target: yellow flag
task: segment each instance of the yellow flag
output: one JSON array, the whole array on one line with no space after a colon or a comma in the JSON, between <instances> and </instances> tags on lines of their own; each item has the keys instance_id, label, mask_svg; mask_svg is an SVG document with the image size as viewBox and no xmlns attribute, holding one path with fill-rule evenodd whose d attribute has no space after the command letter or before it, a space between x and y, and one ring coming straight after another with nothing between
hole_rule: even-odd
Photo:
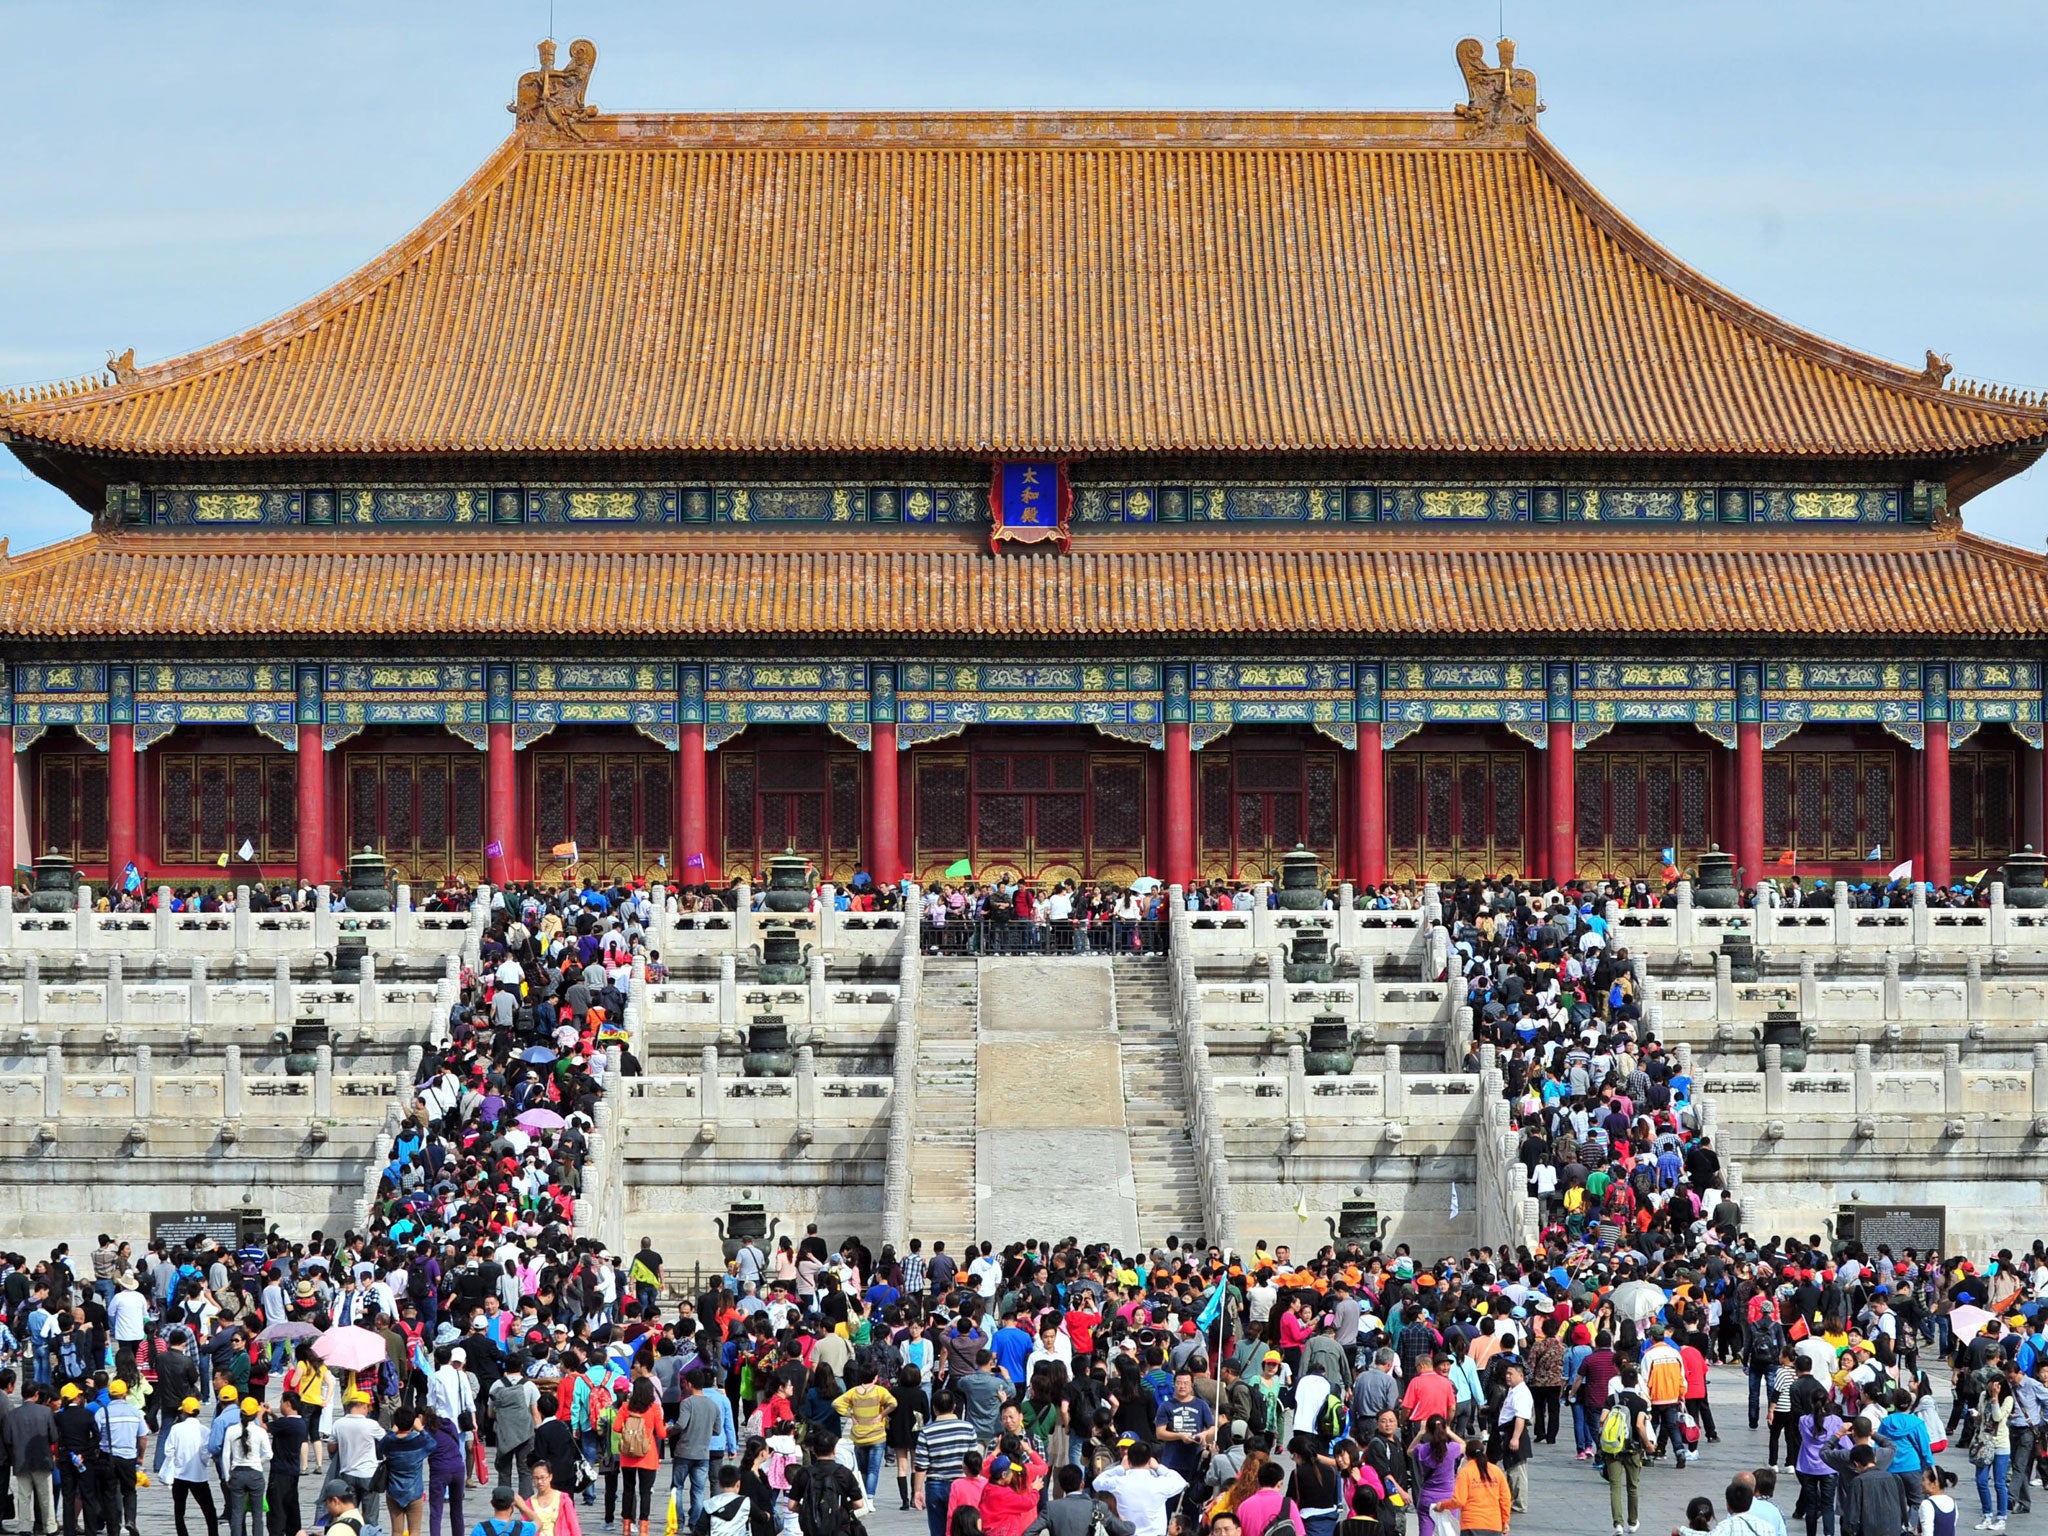
<instances>
[{"instance_id":1,"label":"yellow flag","mask_svg":"<svg viewBox=\"0 0 2048 1536\"><path fill-rule=\"evenodd\" d=\"M228 867L230 861L228 853L224 851L217 858L215 862L218 867L224 868Z\"/></svg>"},{"instance_id":2,"label":"yellow flag","mask_svg":"<svg viewBox=\"0 0 2048 1536\"><path fill-rule=\"evenodd\" d=\"M1306 1222L1310 1216L1305 1190L1299 1194L1293 1209L1297 1219Z\"/></svg>"}]
</instances>

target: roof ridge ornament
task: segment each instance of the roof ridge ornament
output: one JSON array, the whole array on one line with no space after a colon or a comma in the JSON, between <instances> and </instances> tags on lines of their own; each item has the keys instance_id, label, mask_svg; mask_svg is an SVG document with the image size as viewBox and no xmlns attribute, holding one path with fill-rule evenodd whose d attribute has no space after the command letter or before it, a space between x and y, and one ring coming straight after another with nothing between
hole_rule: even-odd
<instances>
[{"instance_id":1,"label":"roof ridge ornament","mask_svg":"<svg viewBox=\"0 0 2048 1536\"><path fill-rule=\"evenodd\" d=\"M110 349L107 354L107 369L117 386L125 386L136 382L141 374L135 363L135 350L132 346L118 355Z\"/></svg>"},{"instance_id":2,"label":"roof ridge ornament","mask_svg":"<svg viewBox=\"0 0 2048 1536\"><path fill-rule=\"evenodd\" d=\"M539 68L520 75L513 102L507 105L519 125L539 140L581 140L579 124L598 115L598 107L586 102L586 90L596 57L596 46L587 39L577 39L570 44L568 67L556 69L556 44L551 37L538 43Z\"/></svg>"},{"instance_id":3,"label":"roof ridge ornament","mask_svg":"<svg viewBox=\"0 0 2048 1536\"><path fill-rule=\"evenodd\" d=\"M1940 388L1953 371L1950 359L1947 354L1938 354L1931 348L1925 351L1925 364L1921 376L1924 381L1933 387Z\"/></svg>"},{"instance_id":4,"label":"roof ridge ornament","mask_svg":"<svg viewBox=\"0 0 2048 1536\"><path fill-rule=\"evenodd\" d=\"M1485 143L1506 143L1519 136L1515 131L1534 126L1537 114L1546 109L1538 96L1536 76L1531 71L1515 68L1516 44L1504 36L1497 41L1498 66L1487 65L1484 45L1477 37L1461 39L1454 53L1468 89L1468 102L1455 107L1455 115L1464 122L1466 138Z\"/></svg>"}]
</instances>

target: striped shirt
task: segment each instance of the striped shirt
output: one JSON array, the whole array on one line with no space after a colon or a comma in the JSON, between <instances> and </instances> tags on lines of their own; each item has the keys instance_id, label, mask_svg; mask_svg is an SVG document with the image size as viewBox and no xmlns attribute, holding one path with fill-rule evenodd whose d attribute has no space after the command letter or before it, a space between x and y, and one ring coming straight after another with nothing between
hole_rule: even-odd
<instances>
[{"instance_id":1,"label":"striped shirt","mask_svg":"<svg viewBox=\"0 0 2048 1536\"><path fill-rule=\"evenodd\" d=\"M925 1288L928 1262L921 1253L911 1253L904 1258L901 1267L903 1292L912 1295L921 1294Z\"/></svg>"},{"instance_id":2,"label":"striped shirt","mask_svg":"<svg viewBox=\"0 0 2048 1536\"><path fill-rule=\"evenodd\" d=\"M979 1448L975 1429L965 1418L954 1416L933 1419L919 1430L914 1453L914 1466L933 1481L947 1481L964 1475L964 1455Z\"/></svg>"}]
</instances>

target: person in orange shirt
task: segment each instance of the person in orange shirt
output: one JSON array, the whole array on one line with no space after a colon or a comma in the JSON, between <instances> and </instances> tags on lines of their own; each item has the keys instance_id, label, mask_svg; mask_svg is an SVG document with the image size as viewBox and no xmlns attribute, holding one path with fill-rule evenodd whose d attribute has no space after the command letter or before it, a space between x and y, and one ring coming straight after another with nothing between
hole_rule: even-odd
<instances>
[{"instance_id":1,"label":"person in orange shirt","mask_svg":"<svg viewBox=\"0 0 2048 1536\"><path fill-rule=\"evenodd\" d=\"M1488 1463L1483 1437L1476 1436L1466 1447L1466 1456L1459 1469L1455 1489L1451 1498L1431 1506L1438 1514L1457 1510L1461 1520L1461 1530L1474 1536L1504 1536L1509 1528L1511 1497L1507 1477Z\"/></svg>"}]
</instances>

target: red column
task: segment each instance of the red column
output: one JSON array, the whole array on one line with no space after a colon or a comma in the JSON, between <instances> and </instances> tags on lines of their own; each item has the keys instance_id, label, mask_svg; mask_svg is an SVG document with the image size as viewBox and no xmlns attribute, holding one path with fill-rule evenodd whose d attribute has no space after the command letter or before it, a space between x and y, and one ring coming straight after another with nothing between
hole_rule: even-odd
<instances>
[{"instance_id":1,"label":"red column","mask_svg":"<svg viewBox=\"0 0 2048 1536\"><path fill-rule=\"evenodd\" d=\"M1554 722L1549 725L1547 757L1548 876L1556 884L1563 885L1575 876L1577 869L1575 813L1574 728L1570 722Z\"/></svg>"},{"instance_id":2,"label":"red column","mask_svg":"<svg viewBox=\"0 0 2048 1536\"><path fill-rule=\"evenodd\" d=\"M1362 722L1357 726L1358 746L1355 755L1354 813L1356 818L1355 866L1358 885L1363 891L1375 888L1386 880L1386 829L1384 793L1383 730L1378 722Z\"/></svg>"},{"instance_id":3,"label":"red column","mask_svg":"<svg viewBox=\"0 0 2048 1536\"><path fill-rule=\"evenodd\" d=\"M134 748L132 724L114 724L109 727L109 833L108 890L113 893L119 893L127 864L136 858L137 755Z\"/></svg>"},{"instance_id":4,"label":"red column","mask_svg":"<svg viewBox=\"0 0 2048 1536\"><path fill-rule=\"evenodd\" d=\"M1921 753L1908 747L1899 749L1896 755L1898 787L1897 826L1898 856L1890 861L1894 864L1902 860L1911 862L1911 879L1917 881L1925 878L1925 866L1922 812Z\"/></svg>"},{"instance_id":5,"label":"red column","mask_svg":"<svg viewBox=\"0 0 2048 1536\"><path fill-rule=\"evenodd\" d=\"M297 747L297 827L298 871L301 879L316 885L337 873L327 864L326 787L326 767L322 725L307 724L298 726Z\"/></svg>"},{"instance_id":6,"label":"red column","mask_svg":"<svg viewBox=\"0 0 2048 1536\"><path fill-rule=\"evenodd\" d=\"M1947 886L1951 879L1951 854L1949 730L1946 721L1925 724L1923 803L1925 862L1925 873L1916 871L1916 876L1935 886Z\"/></svg>"},{"instance_id":7,"label":"red column","mask_svg":"<svg viewBox=\"0 0 2048 1536\"><path fill-rule=\"evenodd\" d=\"M871 750L868 768L870 846L867 861L869 873L878 886L895 885L903 876L899 804L899 773L897 727L894 723L878 723L871 726Z\"/></svg>"},{"instance_id":8,"label":"red column","mask_svg":"<svg viewBox=\"0 0 2048 1536\"><path fill-rule=\"evenodd\" d=\"M12 725L0 725L0 880L12 885L17 862L16 836L16 800L17 766L13 746Z\"/></svg>"},{"instance_id":9,"label":"red column","mask_svg":"<svg viewBox=\"0 0 2048 1536\"><path fill-rule=\"evenodd\" d=\"M1735 856L1738 868L1737 880L1739 888L1746 890L1757 885L1767 874L1764 863L1763 808L1763 752L1760 722L1745 722L1737 725L1737 795Z\"/></svg>"},{"instance_id":10,"label":"red column","mask_svg":"<svg viewBox=\"0 0 2048 1536\"><path fill-rule=\"evenodd\" d=\"M1163 878L1167 884L1192 885L1195 876L1192 754L1189 725L1185 723L1167 723L1164 727L1164 753Z\"/></svg>"},{"instance_id":11,"label":"red column","mask_svg":"<svg viewBox=\"0 0 2048 1536\"><path fill-rule=\"evenodd\" d=\"M703 724L684 724L679 727L677 845L673 860L676 878L684 885L709 884L715 879L708 843L707 767Z\"/></svg>"},{"instance_id":12,"label":"red column","mask_svg":"<svg viewBox=\"0 0 2048 1536\"><path fill-rule=\"evenodd\" d=\"M517 820L515 759L512 724L508 721L490 723L487 728L487 796L486 843L499 845L500 857L486 859L487 878L501 885L508 881L516 868Z\"/></svg>"}]
</instances>

